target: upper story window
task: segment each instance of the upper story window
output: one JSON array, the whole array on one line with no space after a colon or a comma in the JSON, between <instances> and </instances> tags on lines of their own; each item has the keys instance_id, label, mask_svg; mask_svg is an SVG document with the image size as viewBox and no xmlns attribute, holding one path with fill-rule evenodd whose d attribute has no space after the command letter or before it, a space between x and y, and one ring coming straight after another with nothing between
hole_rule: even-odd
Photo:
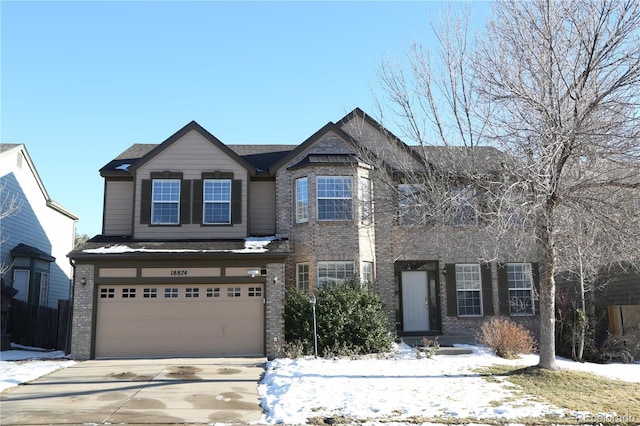
<instances>
[{"instance_id":1,"label":"upper story window","mask_svg":"<svg viewBox=\"0 0 640 426\"><path fill-rule=\"evenodd\" d=\"M373 263L374 262L363 261L362 264L361 280L365 283L372 283L374 278Z\"/></svg>"},{"instance_id":2,"label":"upper story window","mask_svg":"<svg viewBox=\"0 0 640 426\"><path fill-rule=\"evenodd\" d=\"M457 298L458 312L459 316L482 316L482 286L480 264L455 264L455 277Z\"/></svg>"},{"instance_id":3,"label":"upper story window","mask_svg":"<svg viewBox=\"0 0 640 426\"><path fill-rule=\"evenodd\" d=\"M295 196L296 222L299 223L303 222L307 222L309 218L308 185L308 178L306 177L296 179L295 183Z\"/></svg>"},{"instance_id":4,"label":"upper story window","mask_svg":"<svg viewBox=\"0 0 640 426\"><path fill-rule=\"evenodd\" d=\"M231 179L204 179L203 184L203 224L231 224Z\"/></svg>"},{"instance_id":5,"label":"upper story window","mask_svg":"<svg viewBox=\"0 0 640 426\"><path fill-rule=\"evenodd\" d=\"M425 221L423 213L424 209L423 203L420 199L420 186L416 184L398 184L398 216L399 224L404 226L419 225L423 225Z\"/></svg>"},{"instance_id":6,"label":"upper story window","mask_svg":"<svg viewBox=\"0 0 640 426\"><path fill-rule=\"evenodd\" d=\"M321 285L333 282L340 282L352 279L355 273L354 262L346 261L331 261L327 262L318 262L318 283Z\"/></svg>"},{"instance_id":7,"label":"upper story window","mask_svg":"<svg viewBox=\"0 0 640 426\"><path fill-rule=\"evenodd\" d=\"M159 225L170 224L172 225L179 224L180 210L180 179L152 179L152 200L151 223Z\"/></svg>"},{"instance_id":8,"label":"upper story window","mask_svg":"<svg viewBox=\"0 0 640 426\"><path fill-rule=\"evenodd\" d=\"M327 221L336 220L352 220L352 178L349 176L322 176L317 178L317 197L318 219Z\"/></svg>"},{"instance_id":9,"label":"upper story window","mask_svg":"<svg viewBox=\"0 0 640 426\"><path fill-rule=\"evenodd\" d=\"M451 193L452 199L452 207L453 212L452 223L455 226L460 226L475 225L477 222L477 209L478 207L476 193L475 189L471 188L456 189Z\"/></svg>"},{"instance_id":10,"label":"upper story window","mask_svg":"<svg viewBox=\"0 0 640 426\"><path fill-rule=\"evenodd\" d=\"M369 222L373 219L372 215L373 215L372 188L370 179L363 177L359 177L359 192L360 214L360 220L365 223Z\"/></svg>"},{"instance_id":11,"label":"upper story window","mask_svg":"<svg viewBox=\"0 0 640 426\"><path fill-rule=\"evenodd\" d=\"M532 271L530 263L509 263L507 266L507 278L509 298L509 310L511 315L534 315L534 303Z\"/></svg>"}]
</instances>

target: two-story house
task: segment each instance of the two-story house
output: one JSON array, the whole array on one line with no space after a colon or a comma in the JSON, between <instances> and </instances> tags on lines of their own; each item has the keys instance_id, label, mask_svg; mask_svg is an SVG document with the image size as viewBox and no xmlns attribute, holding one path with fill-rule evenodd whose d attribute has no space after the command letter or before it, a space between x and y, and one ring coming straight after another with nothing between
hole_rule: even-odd
<instances>
[{"instance_id":1,"label":"two-story house","mask_svg":"<svg viewBox=\"0 0 640 426\"><path fill-rule=\"evenodd\" d=\"M66 255L74 248L77 216L51 199L24 144L0 144L0 268L3 286L13 287L17 292L13 298L27 303L58 308L58 300L68 300L70 297L72 270Z\"/></svg>"},{"instance_id":2,"label":"two-story house","mask_svg":"<svg viewBox=\"0 0 640 426\"><path fill-rule=\"evenodd\" d=\"M537 258L512 258L507 249L497 263L478 263L485 240L470 227L452 225L443 227L411 222L403 194L411 190L411 182L394 181L395 170L412 161L418 167L422 155L396 138L358 108L335 123L330 122L299 145L226 145L193 121L158 145L134 145L99 170L105 180L103 233L69 255L75 266L75 278L72 353L75 358L273 354L284 339L283 307L285 288L292 285L308 291L328 281L356 278L373 283L401 335L449 335L472 336L487 316L501 314L513 316L535 330L538 312L534 302L537 277ZM382 170L391 177L392 186L374 176ZM393 212L382 208L383 199L397 205Z\"/></svg>"}]
</instances>

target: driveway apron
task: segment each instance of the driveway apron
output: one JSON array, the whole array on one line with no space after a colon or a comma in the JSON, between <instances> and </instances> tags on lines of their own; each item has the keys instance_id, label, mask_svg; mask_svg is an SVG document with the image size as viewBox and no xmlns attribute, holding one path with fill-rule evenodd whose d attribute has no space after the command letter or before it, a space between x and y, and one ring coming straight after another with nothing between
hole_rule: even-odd
<instances>
[{"instance_id":1,"label":"driveway apron","mask_svg":"<svg viewBox=\"0 0 640 426\"><path fill-rule=\"evenodd\" d=\"M265 358L189 358L184 359L106 360L94 360L81 362L0 394L0 420L2 425L78 424L133 424L212 423L241 424L254 423L260 420L262 413L257 385L264 371Z\"/></svg>"}]
</instances>

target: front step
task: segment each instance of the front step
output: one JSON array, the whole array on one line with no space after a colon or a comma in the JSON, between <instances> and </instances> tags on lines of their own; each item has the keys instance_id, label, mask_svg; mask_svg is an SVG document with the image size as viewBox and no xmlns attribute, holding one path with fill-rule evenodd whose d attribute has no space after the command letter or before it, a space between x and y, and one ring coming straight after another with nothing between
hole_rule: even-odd
<instances>
[{"instance_id":1,"label":"front step","mask_svg":"<svg viewBox=\"0 0 640 426\"><path fill-rule=\"evenodd\" d=\"M461 344L476 345L477 343L475 336L469 335L442 335L438 336L424 336L432 341L437 337L440 347L452 347L456 344ZM410 346L423 346L423 336L400 336L403 342Z\"/></svg>"}]
</instances>

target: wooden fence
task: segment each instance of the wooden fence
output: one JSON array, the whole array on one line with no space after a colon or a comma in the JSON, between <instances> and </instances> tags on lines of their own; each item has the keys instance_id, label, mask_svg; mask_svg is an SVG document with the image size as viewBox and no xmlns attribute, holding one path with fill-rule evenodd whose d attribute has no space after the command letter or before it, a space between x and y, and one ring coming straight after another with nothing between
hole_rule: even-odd
<instances>
[{"instance_id":1,"label":"wooden fence","mask_svg":"<svg viewBox=\"0 0 640 426\"><path fill-rule=\"evenodd\" d=\"M68 327L70 319L70 305L68 300L59 300L58 309L44 306L30 304L17 300L13 300L10 308L7 327L7 331L11 336L11 341L21 345L49 349L57 349L67 351L68 333Z\"/></svg>"}]
</instances>

